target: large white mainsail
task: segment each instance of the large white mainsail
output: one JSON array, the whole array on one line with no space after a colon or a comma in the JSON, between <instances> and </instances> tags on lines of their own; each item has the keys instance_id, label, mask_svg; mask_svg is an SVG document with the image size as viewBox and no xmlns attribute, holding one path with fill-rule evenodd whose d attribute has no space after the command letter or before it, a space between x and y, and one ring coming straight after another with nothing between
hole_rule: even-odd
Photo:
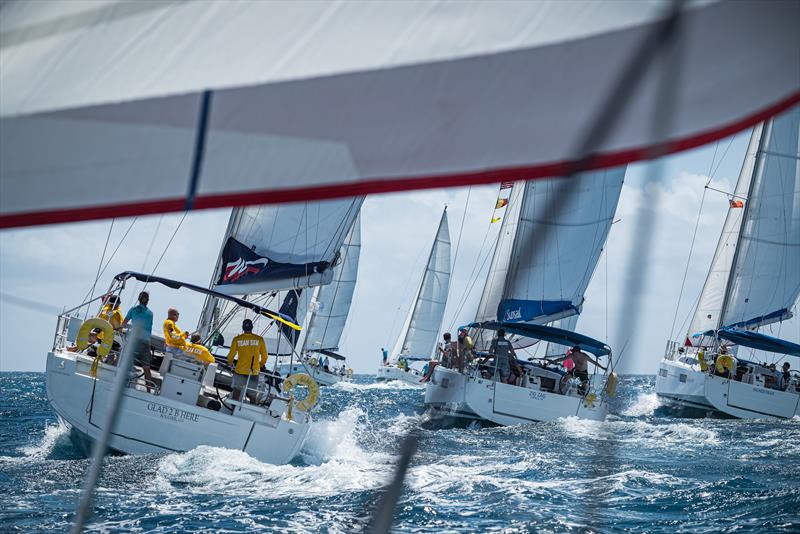
<instances>
[{"instance_id":1,"label":"large white mainsail","mask_svg":"<svg viewBox=\"0 0 800 534\"><path fill-rule=\"evenodd\" d=\"M451 246L447 217L447 212L445 207L423 276L412 308L406 319L395 349L395 354L413 358L426 359L430 357L436 345L437 336L443 319L450 282L451 268L450 250Z\"/></svg>"},{"instance_id":2,"label":"large white mainsail","mask_svg":"<svg viewBox=\"0 0 800 534\"><path fill-rule=\"evenodd\" d=\"M736 198L746 198L744 208L730 207L704 287L688 333L688 338L693 345L704 345L713 342L712 336L695 336L700 333L726 327L741 327L752 329L791 317L790 309L800 292L800 108L795 108L764 124L754 128L735 192Z\"/></svg>"},{"instance_id":3,"label":"large white mainsail","mask_svg":"<svg viewBox=\"0 0 800 534\"><path fill-rule=\"evenodd\" d=\"M545 209L561 179L539 180L515 184L509 201L509 205L475 321L495 320L545 324L580 313L585 292L598 261L612 223L624 179L625 167L606 170L584 173L569 179L576 180L574 193L569 197L557 220L543 220ZM527 250L535 235L545 235L541 254L534 256Z\"/></svg>"},{"instance_id":4,"label":"large white mainsail","mask_svg":"<svg viewBox=\"0 0 800 534\"><path fill-rule=\"evenodd\" d=\"M305 335L304 348L308 350L338 349L341 337L347 321L357 280L361 243L360 217L357 217L340 252L340 263L334 267L334 278L331 284L320 287L315 298L312 302L312 309Z\"/></svg>"},{"instance_id":5,"label":"large white mainsail","mask_svg":"<svg viewBox=\"0 0 800 534\"><path fill-rule=\"evenodd\" d=\"M233 210L212 283L214 289L231 294L240 294L251 300L276 307L280 303L280 312L302 324L309 308L313 286L331 283L335 266L340 262L339 251L359 212L364 197L281 205L257 206ZM226 342L240 332L241 320L245 318L247 311L230 312L224 304L208 298L201 317L200 332L205 336L212 332L220 332ZM287 328L279 328L265 318L248 317L254 321L254 331L265 336L270 354L290 354L299 340L298 332Z\"/></svg>"}]
</instances>

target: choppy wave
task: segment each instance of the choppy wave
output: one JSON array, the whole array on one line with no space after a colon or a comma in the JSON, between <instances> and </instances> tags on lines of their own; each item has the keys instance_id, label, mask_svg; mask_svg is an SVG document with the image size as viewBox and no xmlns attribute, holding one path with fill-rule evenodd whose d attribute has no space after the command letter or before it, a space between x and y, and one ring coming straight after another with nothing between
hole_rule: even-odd
<instances>
[{"instance_id":1,"label":"choppy wave","mask_svg":"<svg viewBox=\"0 0 800 534\"><path fill-rule=\"evenodd\" d=\"M97 495L99 530L161 532L202 530L207 531L365 532L371 511L395 468L400 442L412 430L419 436L419 448L410 465L396 515L395 532L469 532L486 531L715 532L719 531L784 532L800 531L800 482L793 473L800 461L800 421L681 420L659 415L652 377L625 379L620 386L620 409L604 423L568 418L546 423L509 427L429 429L419 390L403 382L372 384L359 379L324 389L312 430L298 457L289 465L278 466L261 463L243 452L205 446L179 454L108 457ZM25 396L26 405L0 420L0 435L8 442L0 450L0 521L13 530L66 531L87 461L75 461L66 427L58 424L40 393ZM43 388L40 374L36 379L22 377L16 390Z\"/></svg>"}]
</instances>

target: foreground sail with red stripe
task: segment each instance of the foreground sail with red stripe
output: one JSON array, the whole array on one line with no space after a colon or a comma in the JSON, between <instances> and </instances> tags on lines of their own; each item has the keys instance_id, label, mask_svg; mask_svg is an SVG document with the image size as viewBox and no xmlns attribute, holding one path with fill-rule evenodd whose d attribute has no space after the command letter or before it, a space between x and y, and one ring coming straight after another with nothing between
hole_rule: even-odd
<instances>
[{"instance_id":1,"label":"foreground sail with red stripe","mask_svg":"<svg viewBox=\"0 0 800 534\"><path fill-rule=\"evenodd\" d=\"M319 199L398 190L531 179L563 174L578 157L574 148L597 118L634 54L657 33L665 6L659 3L537 2L443 2L421 6L415 3L207 2L98 4L12 1L3 4L0 117L0 228L200 208ZM676 105L666 126L651 127L666 62L653 58L625 100L626 110L596 149L592 167L616 166L651 156L656 145L667 152L690 148L735 133L800 101L800 51L800 2L788 1L686 3L678 27L681 55L675 85Z\"/></svg>"}]
</instances>

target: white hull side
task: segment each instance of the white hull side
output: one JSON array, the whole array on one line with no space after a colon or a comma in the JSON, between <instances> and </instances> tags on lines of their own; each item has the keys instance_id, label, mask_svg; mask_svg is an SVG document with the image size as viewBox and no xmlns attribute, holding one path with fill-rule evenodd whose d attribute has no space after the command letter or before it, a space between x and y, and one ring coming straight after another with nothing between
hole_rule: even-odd
<instances>
[{"instance_id":1,"label":"white hull side","mask_svg":"<svg viewBox=\"0 0 800 534\"><path fill-rule=\"evenodd\" d=\"M700 410L713 410L711 404L707 401L705 393L705 380L708 375L688 364L663 359L660 364L659 371L656 378L656 393L660 400L672 406L680 408L688 408Z\"/></svg>"},{"instance_id":2,"label":"white hull side","mask_svg":"<svg viewBox=\"0 0 800 534\"><path fill-rule=\"evenodd\" d=\"M443 415L470 420L485 420L497 424L506 426L529 423L535 421L549 421L560 418L574 416L595 420L605 420L609 406L598 399L588 404L582 397L563 395L500 383L474 376L467 376L449 369L437 367L432 380L426 387L425 403Z\"/></svg>"},{"instance_id":3,"label":"white hull side","mask_svg":"<svg viewBox=\"0 0 800 534\"><path fill-rule=\"evenodd\" d=\"M421 388L425 385L419 381L423 378L421 373L415 369L410 368L407 372L393 365L391 366L383 366L379 367L376 376L376 381L380 382L393 381L399 381Z\"/></svg>"},{"instance_id":4,"label":"white hull side","mask_svg":"<svg viewBox=\"0 0 800 534\"><path fill-rule=\"evenodd\" d=\"M425 384L425 405L432 409L438 415L468 422L480 420L479 416L465 404L465 386L468 379L464 374L437 365L430 381Z\"/></svg>"},{"instance_id":5,"label":"white hull side","mask_svg":"<svg viewBox=\"0 0 800 534\"><path fill-rule=\"evenodd\" d=\"M312 421L296 410L293 422L285 418L286 403L279 403L281 414L270 415L262 408L243 406L236 416L127 388L124 391L115 429L110 438L109 446L112 450L130 454L138 454L186 451L204 445L242 450L260 461L275 464L286 464L298 454L308 434ZM98 439L106 419L116 368L101 364L96 380L89 375L91 358L70 353L50 352L47 358L47 391L48 399L59 417L80 434L92 440Z\"/></svg>"},{"instance_id":6,"label":"white hull side","mask_svg":"<svg viewBox=\"0 0 800 534\"><path fill-rule=\"evenodd\" d=\"M667 360L662 360L656 383L656 390L659 397L669 401L676 399L676 404L707 406L710 410L736 418L747 419L755 419L769 417L790 418L800 414L800 395L794 392L788 392L765 388L757 384L749 384L704 373L690 365Z\"/></svg>"},{"instance_id":7,"label":"white hull side","mask_svg":"<svg viewBox=\"0 0 800 534\"><path fill-rule=\"evenodd\" d=\"M280 364L277 369L281 376L285 377L290 374L303 373L310 375L320 386L330 386L342 381L351 381L351 378L347 376L326 372L318 367L304 364L303 362L296 362L290 365L289 363Z\"/></svg>"}]
</instances>

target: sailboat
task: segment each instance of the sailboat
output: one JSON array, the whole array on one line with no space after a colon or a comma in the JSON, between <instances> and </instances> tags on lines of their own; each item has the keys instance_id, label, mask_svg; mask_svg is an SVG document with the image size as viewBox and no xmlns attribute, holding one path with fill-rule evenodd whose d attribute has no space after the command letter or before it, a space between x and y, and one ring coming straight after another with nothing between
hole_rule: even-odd
<instances>
[{"instance_id":1,"label":"sailboat","mask_svg":"<svg viewBox=\"0 0 800 534\"><path fill-rule=\"evenodd\" d=\"M340 381L348 381L352 379L352 369L346 366L346 358L338 352L340 341L346 325L356 285L361 245L360 215L354 222L339 253L340 263L334 267L334 279L330 284L317 287L315 295L307 305L308 300L303 298L298 290L287 296L283 309L292 317L305 318L306 326L295 341L302 340L298 361L285 362L278 366L278 372L283 376L299 372L308 373L321 385L332 385ZM293 310L292 298L295 302L302 303L300 311ZM334 360L328 365L324 364L325 360Z\"/></svg>"},{"instance_id":2,"label":"sailboat","mask_svg":"<svg viewBox=\"0 0 800 534\"><path fill-rule=\"evenodd\" d=\"M469 327L476 356L491 357L492 338L504 329L518 355L521 374L514 383L505 383L499 379L495 368L480 363L478 358L463 371L437 366L425 391L425 403L436 413L456 422L480 420L502 425L512 425L571 416L599 420L606 418L609 397L616 388L616 376L611 371L611 350L605 343L574 332L575 318L581 312L585 293L603 249L616 209L625 173L623 168L585 173L571 178L574 194L566 198L566 204L555 219L542 219L561 178L513 183L475 320ZM606 358L607 364L602 375L596 369L587 384L580 383L548 357L521 359L521 350L547 340L549 357L558 354L554 347L563 347L562 355L572 346L594 355L595 361ZM545 242L537 255L529 249L537 236Z\"/></svg>"},{"instance_id":3,"label":"sailboat","mask_svg":"<svg viewBox=\"0 0 800 534\"><path fill-rule=\"evenodd\" d=\"M710 268L684 343L669 341L655 382L658 398L687 415L695 412L744 418L776 417L787 418L800 414L800 374L790 366L785 369L771 369L768 364L748 359L741 353L746 349L759 350L782 355L800 357L800 345L759 332L763 327L789 319L800 292L800 106L795 108L753 129L744 162Z\"/></svg>"},{"instance_id":4,"label":"sailboat","mask_svg":"<svg viewBox=\"0 0 800 534\"><path fill-rule=\"evenodd\" d=\"M122 335L115 333L110 323L99 317L82 320L79 315L83 309L98 306L98 301L110 295L120 297L130 279L153 285L154 289L189 290L229 304L269 321L282 323L293 328L299 328L269 309L219 292L178 281L135 272L124 272L115 276L106 294L65 312L59 316L53 348L47 355L46 374L47 397L59 419L71 428L71 436L81 450L88 451L92 443L99 440L109 418L109 408L117 384L124 384L121 406L110 434L109 447L114 451L130 454L165 453L189 450L202 445L242 450L260 461L281 465L292 460L303 446L312 424L310 412L316 402L317 393L310 389L308 397L296 403L286 382L281 389L264 383L256 375L245 387L252 398L250 402L235 400L230 396L231 389L218 382L218 367L216 363L205 365L192 358L173 357L163 374L154 370L151 376L135 369L125 377L112 359L136 348L142 339L151 337L149 332L131 330ZM151 352L163 354L163 340L153 336L147 358ZM100 329L104 334L102 343L93 342L93 329ZM121 347L115 350L113 342L116 336Z\"/></svg>"},{"instance_id":5,"label":"sailboat","mask_svg":"<svg viewBox=\"0 0 800 534\"><path fill-rule=\"evenodd\" d=\"M413 304L408 313L392 353L391 359L377 370L376 381L390 381L397 380L423 388L421 381L423 377L420 371L412 366L413 362L428 361L433 356L446 305L451 273L451 261L450 252L451 246L446 207L442 214L421 281L418 286Z\"/></svg>"},{"instance_id":6,"label":"sailboat","mask_svg":"<svg viewBox=\"0 0 800 534\"><path fill-rule=\"evenodd\" d=\"M356 225L363 197L283 205L257 206L233 210L213 279L213 287L219 291L244 296L252 302L264 304L282 302L278 312L300 324L310 323L309 331L312 337L281 324L276 325L255 318L254 330L266 338L268 352L275 357L271 369L285 377L288 372L313 372L315 377L323 379L322 373L303 362L297 347L303 347L301 340L316 340L319 332L329 328L331 345L319 348L326 350L337 346L347 316L357 273L360 230ZM237 334L243 316L223 301L207 298L202 315L200 330L224 355L227 341ZM313 303L318 309L319 319L306 318ZM326 303L332 317L326 325ZM277 362L288 359L287 369ZM332 292L323 291L321 286L331 286ZM311 302L316 289L318 300Z\"/></svg>"}]
</instances>

